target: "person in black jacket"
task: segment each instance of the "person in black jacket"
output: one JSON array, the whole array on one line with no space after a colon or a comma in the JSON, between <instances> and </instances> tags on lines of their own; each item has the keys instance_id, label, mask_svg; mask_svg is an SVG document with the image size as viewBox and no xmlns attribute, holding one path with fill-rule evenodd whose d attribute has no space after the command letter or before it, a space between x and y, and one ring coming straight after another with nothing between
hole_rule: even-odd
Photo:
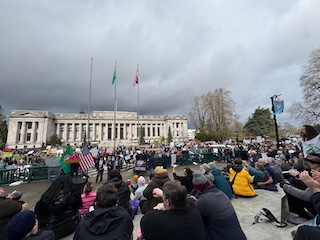
<instances>
[{"instance_id":1,"label":"person in black jacket","mask_svg":"<svg viewBox=\"0 0 320 240\"><path fill-rule=\"evenodd\" d=\"M201 240L206 240L205 236L204 225L203 227L201 216L198 210L192 202L188 202L187 197L187 189L178 182L169 182L164 183L162 196L163 202L157 205L155 211L150 211L141 218L141 229L143 237L147 240L178 239Z\"/></svg>"},{"instance_id":2,"label":"person in black jacket","mask_svg":"<svg viewBox=\"0 0 320 240\"><path fill-rule=\"evenodd\" d=\"M193 172L190 168L186 167L184 170L184 176L178 176L176 173L175 168L176 167L172 166L172 171L174 179L175 179L181 182L181 185L185 186L187 190L188 194L189 193L193 190L192 177L193 179Z\"/></svg>"},{"instance_id":3,"label":"person in black jacket","mask_svg":"<svg viewBox=\"0 0 320 240\"><path fill-rule=\"evenodd\" d=\"M73 182L70 176L63 174L61 174L49 188L41 197L37 203L35 207L35 212L38 218L39 224L39 228L47 230L53 230L56 239L64 237L74 232L80 218L79 209L82 205L81 193L78 189L77 185Z\"/></svg>"},{"instance_id":4,"label":"person in black jacket","mask_svg":"<svg viewBox=\"0 0 320 240\"><path fill-rule=\"evenodd\" d=\"M131 219L131 215L121 206L117 205L118 199L118 191L114 184L109 183L102 186L98 189L97 194L95 206L95 210L87 214L80 222L77 228L73 240L101 239L118 240L118 239L127 240L132 239L133 224Z\"/></svg>"},{"instance_id":5,"label":"person in black jacket","mask_svg":"<svg viewBox=\"0 0 320 240\"><path fill-rule=\"evenodd\" d=\"M131 217L132 214L132 211L130 201L130 194L131 194L130 190L128 186L122 179L122 177L119 170L118 170L115 169L110 171L109 178L105 184L109 183L114 184L118 191L118 205L121 206L127 210Z\"/></svg>"},{"instance_id":6,"label":"person in black jacket","mask_svg":"<svg viewBox=\"0 0 320 240\"><path fill-rule=\"evenodd\" d=\"M315 209L318 214L314 220L313 221L314 225L319 226L320 224L320 215L319 217L320 211L320 172L312 170L312 177L310 176L308 171L303 171L300 175L300 179L314 192L310 199ZM305 225L299 227L295 236L294 240L307 240L320 239L320 227L310 226Z\"/></svg>"}]
</instances>

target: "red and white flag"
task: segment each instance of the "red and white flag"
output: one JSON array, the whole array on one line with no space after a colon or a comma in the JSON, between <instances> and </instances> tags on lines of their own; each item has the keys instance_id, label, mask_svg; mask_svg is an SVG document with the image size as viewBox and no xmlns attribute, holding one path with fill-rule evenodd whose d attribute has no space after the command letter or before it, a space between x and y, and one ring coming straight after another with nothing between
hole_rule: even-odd
<instances>
[{"instance_id":1,"label":"red and white flag","mask_svg":"<svg viewBox=\"0 0 320 240\"><path fill-rule=\"evenodd\" d=\"M139 83L139 78L138 71L137 71L133 82L133 86L134 86Z\"/></svg>"},{"instance_id":2,"label":"red and white flag","mask_svg":"<svg viewBox=\"0 0 320 240\"><path fill-rule=\"evenodd\" d=\"M80 158L81 160L79 164L82 171L86 171L90 168L96 165L94 159L91 154L87 146L88 145L85 145L82 150L81 155L80 153Z\"/></svg>"}]
</instances>

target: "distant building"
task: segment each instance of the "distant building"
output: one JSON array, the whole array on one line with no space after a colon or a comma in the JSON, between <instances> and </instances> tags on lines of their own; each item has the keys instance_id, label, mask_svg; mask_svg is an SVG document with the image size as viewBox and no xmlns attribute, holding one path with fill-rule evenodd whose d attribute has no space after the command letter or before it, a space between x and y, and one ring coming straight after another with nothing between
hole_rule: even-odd
<instances>
[{"instance_id":1,"label":"distant building","mask_svg":"<svg viewBox=\"0 0 320 240\"><path fill-rule=\"evenodd\" d=\"M47 111L27 110L13 110L10 115L7 142L7 147L15 149L32 148L39 148L44 144L46 145L52 135L56 134L61 140L63 145L69 144L72 146L80 146L83 142L85 137L88 142L102 146L112 147L114 144L114 139L116 139L116 145L138 145L138 120L136 112L116 112L115 129L114 126L114 111L94 111L88 119L88 114L71 114L51 113ZM139 115L139 124L143 128L145 143L160 143L163 139L167 139L169 126L172 134L173 141L188 141L187 117L183 115L169 115L163 116Z\"/></svg>"},{"instance_id":2,"label":"distant building","mask_svg":"<svg viewBox=\"0 0 320 240\"><path fill-rule=\"evenodd\" d=\"M195 139L196 131L196 129L188 129L188 140L191 140Z\"/></svg>"}]
</instances>

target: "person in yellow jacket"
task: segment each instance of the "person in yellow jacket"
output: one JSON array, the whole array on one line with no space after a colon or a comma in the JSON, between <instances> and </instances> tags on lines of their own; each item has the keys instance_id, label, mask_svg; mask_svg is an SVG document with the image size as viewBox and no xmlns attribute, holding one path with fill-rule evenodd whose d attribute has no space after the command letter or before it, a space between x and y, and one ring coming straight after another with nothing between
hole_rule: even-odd
<instances>
[{"instance_id":1,"label":"person in yellow jacket","mask_svg":"<svg viewBox=\"0 0 320 240\"><path fill-rule=\"evenodd\" d=\"M252 197L256 196L256 192L251 184L252 183L254 179L249 173L246 168L246 165L243 163L241 159L236 159L234 162L233 166L229 169L230 176L229 180L231 184L233 181L232 187L233 193L236 195L246 197Z\"/></svg>"}]
</instances>

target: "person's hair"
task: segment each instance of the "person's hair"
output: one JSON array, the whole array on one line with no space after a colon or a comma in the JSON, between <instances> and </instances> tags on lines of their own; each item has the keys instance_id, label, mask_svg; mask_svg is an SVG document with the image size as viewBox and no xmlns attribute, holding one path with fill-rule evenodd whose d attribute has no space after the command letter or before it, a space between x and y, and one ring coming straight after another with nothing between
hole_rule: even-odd
<instances>
[{"instance_id":1,"label":"person's hair","mask_svg":"<svg viewBox=\"0 0 320 240\"><path fill-rule=\"evenodd\" d=\"M313 127L309 125L303 125L303 126L305 129L305 134L302 134L303 141L309 140L315 137L319 134L317 130Z\"/></svg>"},{"instance_id":2,"label":"person's hair","mask_svg":"<svg viewBox=\"0 0 320 240\"><path fill-rule=\"evenodd\" d=\"M266 170L263 164L258 162L257 163L256 161L255 166L257 166L260 171L265 172Z\"/></svg>"},{"instance_id":3,"label":"person's hair","mask_svg":"<svg viewBox=\"0 0 320 240\"><path fill-rule=\"evenodd\" d=\"M114 184L109 183L100 187L97 192L96 199L96 207L99 208L111 207L116 205L118 201L118 199L117 195L118 191Z\"/></svg>"},{"instance_id":4,"label":"person's hair","mask_svg":"<svg viewBox=\"0 0 320 240\"><path fill-rule=\"evenodd\" d=\"M93 189L92 183L90 182L88 182L85 187L84 191L85 195L88 195Z\"/></svg>"},{"instance_id":5,"label":"person's hair","mask_svg":"<svg viewBox=\"0 0 320 240\"><path fill-rule=\"evenodd\" d=\"M186 175L192 178L193 176L193 172L190 168L186 167L185 169Z\"/></svg>"},{"instance_id":6,"label":"person's hair","mask_svg":"<svg viewBox=\"0 0 320 240\"><path fill-rule=\"evenodd\" d=\"M186 207L187 205L187 190L185 186L182 186L180 182L173 182L169 181L165 183L163 187L163 191L164 199L168 199L170 203L170 207L174 209L182 209Z\"/></svg>"},{"instance_id":7,"label":"person's hair","mask_svg":"<svg viewBox=\"0 0 320 240\"><path fill-rule=\"evenodd\" d=\"M242 160L238 158L237 157L234 161L234 164L238 164L241 165L242 164Z\"/></svg>"}]
</instances>

